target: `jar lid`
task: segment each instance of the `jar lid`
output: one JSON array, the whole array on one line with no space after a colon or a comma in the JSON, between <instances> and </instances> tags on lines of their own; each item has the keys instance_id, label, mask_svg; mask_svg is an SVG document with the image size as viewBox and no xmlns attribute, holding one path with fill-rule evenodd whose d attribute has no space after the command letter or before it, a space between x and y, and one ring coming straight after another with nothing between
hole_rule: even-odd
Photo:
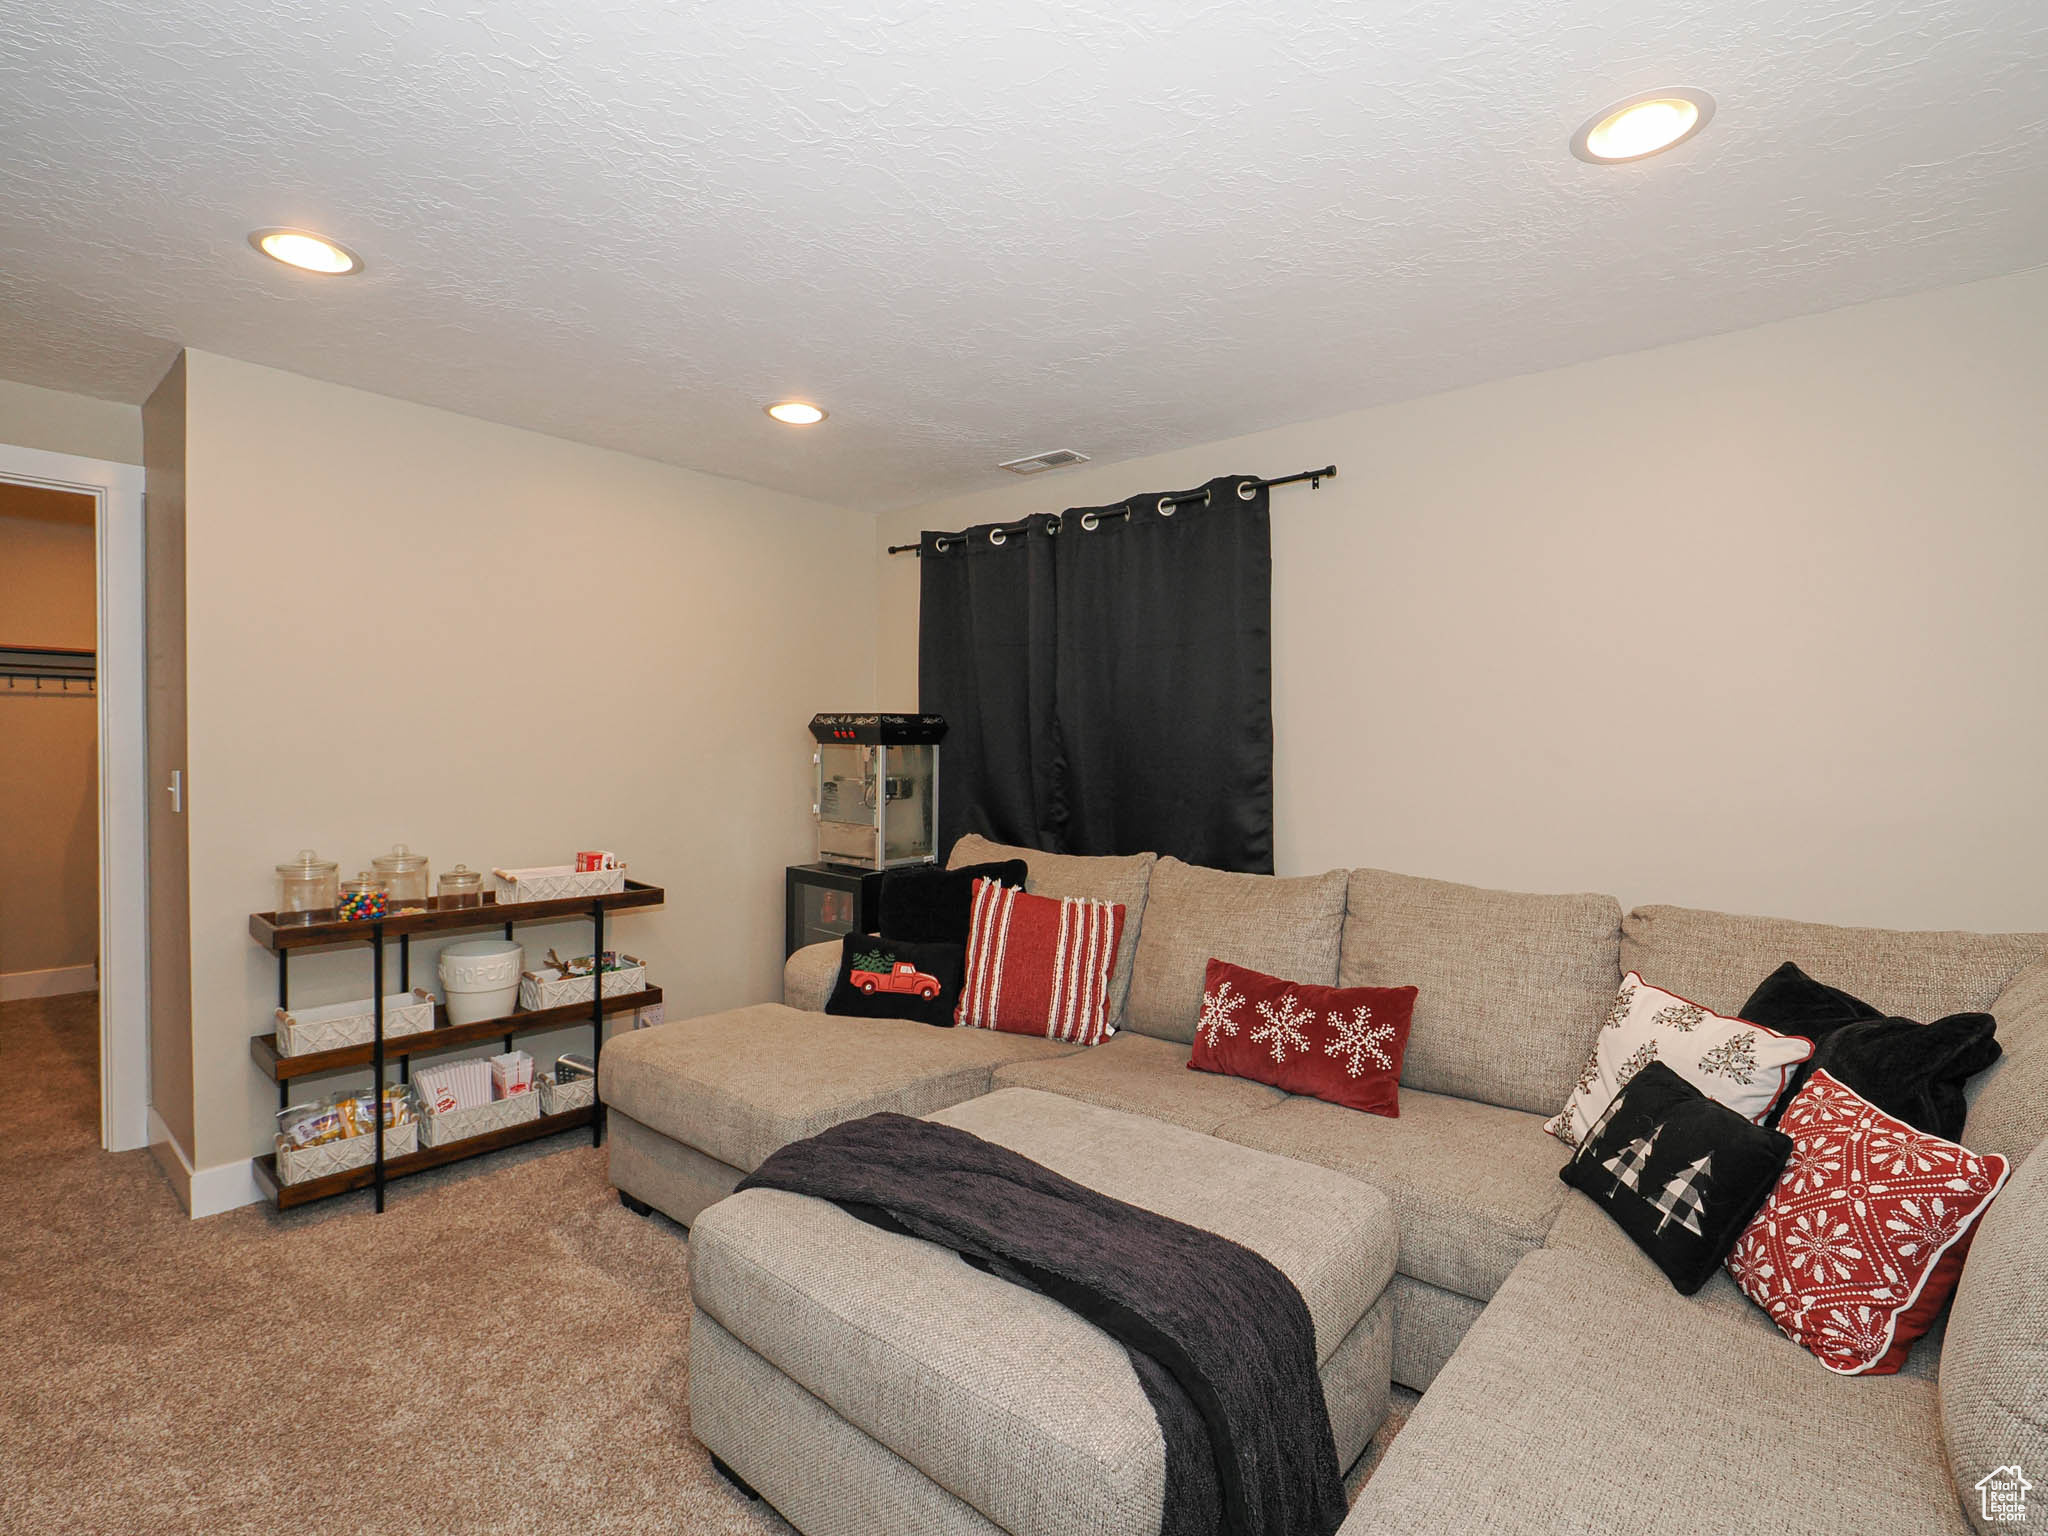
<instances>
[{"instance_id":1,"label":"jar lid","mask_svg":"<svg viewBox=\"0 0 2048 1536\"><path fill-rule=\"evenodd\" d=\"M375 856L372 861L378 870L388 872L407 872L418 868L427 863L427 857L422 854L414 854L406 844L394 845L390 854Z\"/></svg>"},{"instance_id":2,"label":"jar lid","mask_svg":"<svg viewBox=\"0 0 2048 1536\"><path fill-rule=\"evenodd\" d=\"M466 887L481 884L482 872L469 870L466 865L458 864L454 869L443 871L439 878L439 883L444 886Z\"/></svg>"},{"instance_id":3,"label":"jar lid","mask_svg":"<svg viewBox=\"0 0 2048 1536\"><path fill-rule=\"evenodd\" d=\"M313 849L301 849L293 862L276 865L276 871L279 875L309 877L329 875L338 872L339 862L320 860Z\"/></svg>"}]
</instances>

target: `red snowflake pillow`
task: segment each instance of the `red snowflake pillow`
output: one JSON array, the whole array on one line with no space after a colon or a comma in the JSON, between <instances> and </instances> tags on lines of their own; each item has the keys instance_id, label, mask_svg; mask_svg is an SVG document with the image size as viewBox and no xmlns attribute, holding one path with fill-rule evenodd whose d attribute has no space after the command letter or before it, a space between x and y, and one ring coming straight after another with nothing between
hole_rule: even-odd
<instances>
[{"instance_id":1,"label":"red snowflake pillow","mask_svg":"<svg viewBox=\"0 0 2048 1536\"><path fill-rule=\"evenodd\" d=\"M1093 1046L1110 1036L1108 986L1123 930L1125 906L1086 899L1034 895L986 878L973 881L964 984L954 1018L957 1025L1039 1036Z\"/></svg>"},{"instance_id":2,"label":"red snowflake pillow","mask_svg":"<svg viewBox=\"0 0 2048 1536\"><path fill-rule=\"evenodd\" d=\"M1901 1368L1913 1341L1925 1334L1955 1288L1977 1222L2007 1178L2008 1161L1931 1135L1887 1115L1821 1069L1791 1101L1778 1126L1794 1143L1778 1183L1727 1259L1729 1273L1785 1334L1841 1374L1893 1374Z\"/></svg>"},{"instance_id":3,"label":"red snowflake pillow","mask_svg":"<svg viewBox=\"0 0 2048 1536\"><path fill-rule=\"evenodd\" d=\"M1196 1029L1189 1068L1260 1081L1291 1092L1390 1117L1398 1117L1398 1084L1417 988L1345 988L1288 982L1213 958L1208 961L1202 1010Z\"/></svg>"}]
</instances>

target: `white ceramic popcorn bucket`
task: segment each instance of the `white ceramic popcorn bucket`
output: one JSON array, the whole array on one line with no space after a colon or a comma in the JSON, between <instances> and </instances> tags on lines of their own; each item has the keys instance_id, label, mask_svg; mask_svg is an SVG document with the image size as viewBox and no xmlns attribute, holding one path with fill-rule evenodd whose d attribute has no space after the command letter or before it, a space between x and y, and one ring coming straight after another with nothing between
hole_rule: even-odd
<instances>
[{"instance_id":1,"label":"white ceramic popcorn bucket","mask_svg":"<svg viewBox=\"0 0 2048 1536\"><path fill-rule=\"evenodd\" d=\"M440 953L438 967L451 1026L467 1024L510 1014L515 1009L524 962L524 948L514 940L493 939L468 941L446 946Z\"/></svg>"}]
</instances>

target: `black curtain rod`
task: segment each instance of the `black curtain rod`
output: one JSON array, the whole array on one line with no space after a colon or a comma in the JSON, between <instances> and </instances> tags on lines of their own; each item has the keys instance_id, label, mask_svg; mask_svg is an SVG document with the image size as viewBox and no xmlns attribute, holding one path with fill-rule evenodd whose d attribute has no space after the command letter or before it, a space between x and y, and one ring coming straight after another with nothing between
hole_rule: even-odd
<instances>
[{"instance_id":1,"label":"black curtain rod","mask_svg":"<svg viewBox=\"0 0 2048 1536\"><path fill-rule=\"evenodd\" d=\"M1319 489L1320 479L1336 477L1337 467L1332 464L1325 467L1268 479L1241 481L1239 487L1274 487L1307 480L1313 489ZM1182 505L1207 501L1209 493L1205 490L1178 496L1160 497L1158 505L1162 511ZM1129 516L1130 508L1126 506L1110 510L1084 514L1083 527L1091 531L1103 520ZM997 527L990 530L990 537L997 542L1008 535L1027 532L1031 524L1027 521L1017 524ZM921 543L908 543L886 548L889 555L907 553L921 556ZM948 542L963 535L945 535L937 541L936 547L942 551Z\"/></svg>"}]
</instances>

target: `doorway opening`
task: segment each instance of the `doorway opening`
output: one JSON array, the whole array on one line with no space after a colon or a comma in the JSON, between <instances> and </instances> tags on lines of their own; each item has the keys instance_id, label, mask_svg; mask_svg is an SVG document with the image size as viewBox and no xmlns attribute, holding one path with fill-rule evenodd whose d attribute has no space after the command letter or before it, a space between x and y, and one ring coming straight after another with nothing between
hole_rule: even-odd
<instances>
[{"instance_id":1,"label":"doorway opening","mask_svg":"<svg viewBox=\"0 0 2048 1536\"><path fill-rule=\"evenodd\" d=\"M97 1126L99 929L96 496L0 480L0 673L0 805L6 806L7 833L0 841L0 1032L16 1060L40 1059L45 1113L87 1127Z\"/></svg>"},{"instance_id":2,"label":"doorway opening","mask_svg":"<svg viewBox=\"0 0 2048 1536\"><path fill-rule=\"evenodd\" d=\"M0 445L0 704L0 802L6 825L0 840L0 1047L17 1046L61 1067L39 1090L66 1095L63 1119L82 1119L111 1151L148 1144L145 789L143 745L142 469Z\"/></svg>"}]
</instances>

